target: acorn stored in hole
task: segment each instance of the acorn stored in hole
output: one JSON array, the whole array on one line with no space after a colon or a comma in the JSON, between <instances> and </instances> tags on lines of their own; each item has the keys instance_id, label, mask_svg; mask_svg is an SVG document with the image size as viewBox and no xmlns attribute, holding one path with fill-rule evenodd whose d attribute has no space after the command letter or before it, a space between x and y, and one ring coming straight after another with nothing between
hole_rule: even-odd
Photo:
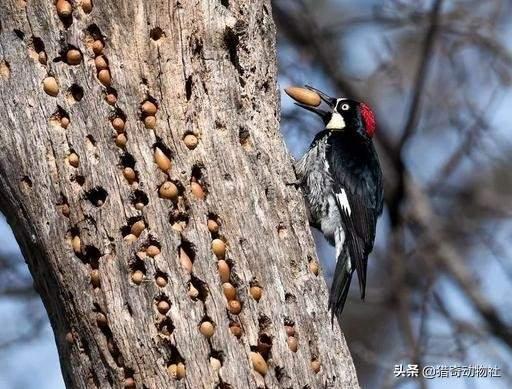
<instances>
[{"instance_id":1,"label":"acorn stored in hole","mask_svg":"<svg viewBox=\"0 0 512 389\"><path fill-rule=\"evenodd\" d=\"M45 51L43 50L38 53L38 60L40 64L45 65L47 64L47 55Z\"/></svg>"},{"instance_id":2,"label":"acorn stored in hole","mask_svg":"<svg viewBox=\"0 0 512 389\"><path fill-rule=\"evenodd\" d=\"M220 278L223 283L229 282L230 278L230 268L228 264L225 260L219 260L218 263L218 270Z\"/></svg>"},{"instance_id":3,"label":"acorn stored in hole","mask_svg":"<svg viewBox=\"0 0 512 389\"><path fill-rule=\"evenodd\" d=\"M99 327L106 327L108 324L106 316L101 312L97 312L96 315L96 322Z\"/></svg>"},{"instance_id":4,"label":"acorn stored in hole","mask_svg":"<svg viewBox=\"0 0 512 389\"><path fill-rule=\"evenodd\" d=\"M99 39L98 39L94 41L92 45L92 49L94 53L94 54L98 55L102 54L104 47L104 46L103 42Z\"/></svg>"},{"instance_id":5,"label":"acorn stored in hole","mask_svg":"<svg viewBox=\"0 0 512 389\"><path fill-rule=\"evenodd\" d=\"M180 252L179 257L180 263L183 269L187 271L189 273L193 272L192 271L193 264L191 259L188 255L183 248L180 248Z\"/></svg>"},{"instance_id":6,"label":"acorn stored in hole","mask_svg":"<svg viewBox=\"0 0 512 389\"><path fill-rule=\"evenodd\" d=\"M113 127L118 133L122 133L125 127L125 123L123 119L119 117L115 117L112 121L111 123Z\"/></svg>"},{"instance_id":7,"label":"acorn stored in hole","mask_svg":"<svg viewBox=\"0 0 512 389\"><path fill-rule=\"evenodd\" d=\"M293 336L289 336L287 340L287 344L289 348L292 352L297 352L298 347L298 343L297 338Z\"/></svg>"},{"instance_id":8,"label":"acorn stored in hole","mask_svg":"<svg viewBox=\"0 0 512 389\"><path fill-rule=\"evenodd\" d=\"M147 247L146 251L147 255L151 257L155 257L156 255L160 254L160 250L157 246L153 245L151 245Z\"/></svg>"},{"instance_id":9,"label":"acorn stored in hole","mask_svg":"<svg viewBox=\"0 0 512 389\"><path fill-rule=\"evenodd\" d=\"M292 86L291 87L285 88L285 92L293 99L300 103L305 104L311 106L319 106L321 102L320 96L315 92L311 90L302 87Z\"/></svg>"},{"instance_id":10,"label":"acorn stored in hole","mask_svg":"<svg viewBox=\"0 0 512 389\"><path fill-rule=\"evenodd\" d=\"M188 296L192 299L194 300L198 298L196 297L199 297L199 292L192 283L189 283Z\"/></svg>"},{"instance_id":11,"label":"acorn stored in hole","mask_svg":"<svg viewBox=\"0 0 512 389\"><path fill-rule=\"evenodd\" d=\"M198 139L196 135L192 134L187 134L183 139L186 146L191 150L195 149L197 147L198 143Z\"/></svg>"},{"instance_id":12,"label":"acorn stored in hole","mask_svg":"<svg viewBox=\"0 0 512 389\"><path fill-rule=\"evenodd\" d=\"M208 338L212 337L215 331L215 328L213 324L212 323L208 321L205 321L200 324L199 330L204 336Z\"/></svg>"},{"instance_id":13,"label":"acorn stored in hole","mask_svg":"<svg viewBox=\"0 0 512 389\"><path fill-rule=\"evenodd\" d=\"M160 197L167 199L174 200L178 199L179 191L177 187L173 182L167 181L161 185L159 189L159 193Z\"/></svg>"},{"instance_id":14,"label":"acorn stored in hole","mask_svg":"<svg viewBox=\"0 0 512 389\"><path fill-rule=\"evenodd\" d=\"M144 118L144 122L145 128L150 129L154 129L156 126L156 120L155 116L148 116Z\"/></svg>"},{"instance_id":15,"label":"acorn stored in hole","mask_svg":"<svg viewBox=\"0 0 512 389\"><path fill-rule=\"evenodd\" d=\"M53 97L57 96L59 92L59 86L55 78L51 76L47 76L43 81L43 90L49 95Z\"/></svg>"},{"instance_id":16,"label":"acorn stored in hole","mask_svg":"<svg viewBox=\"0 0 512 389\"><path fill-rule=\"evenodd\" d=\"M66 60L69 65L76 65L80 64L81 60L82 60L82 56L79 50L75 49L69 49L66 53Z\"/></svg>"},{"instance_id":17,"label":"acorn stored in hole","mask_svg":"<svg viewBox=\"0 0 512 389\"><path fill-rule=\"evenodd\" d=\"M139 285L141 284L144 278L144 274L141 270L137 270L133 272L131 276L131 279L134 284Z\"/></svg>"},{"instance_id":18,"label":"acorn stored in hole","mask_svg":"<svg viewBox=\"0 0 512 389\"><path fill-rule=\"evenodd\" d=\"M229 312L235 315L237 315L241 312L242 308L241 303L237 300L232 300L228 302L228 308Z\"/></svg>"},{"instance_id":19,"label":"acorn stored in hole","mask_svg":"<svg viewBox=\"0 0 512 389\"><path fill-rule=\"evenodd\" d=\"M265 376L268 370L268 366L265 360L261 355L260 353L254 352L250 352L250 357L254 370L261 374L261 375Z\"/></svg>"},{"instance_id":20,"label":"acorn stored in hole","mask_svg":"<svg viewBox=\"0 0 512 389\"><path fill-rule=\"evenodd\" d=\"M237 323L232 322L229 326L231 332L235 337L240 338L242 334L242 330L239 324Z\"/></svg>"},{"instance_id":21,"label":"acorn stored in hole","mask_svg":"<svg viewBox=\"0 0 512 389\"><path fill-rule=\"evenodd\" d=\"M90 272L90 276L91 284L92 284L94 288L96 288L100 287L100 276L99 271L98 269L94 269Z\"/></svg>"},{"instance_id":22,"label":"acorn stored in hole","mask_svg":"<svg viewBox=\"0 0 512 389\"><path fill-rule=\"evenodd\" d=\"M204 199L205 195L203 187L197 182L196 181L192 181L190 185L191 185L191 191L194 196L199 199L202 200Z\"/></svg>"},{"instance_id":23,"label":"acorn stored in hole","mask_svg":"<svg viewBox=\"0 0 512 389\"><path fill-rule=\"evenodd\" d=\"M108 93L105 97L106 102L110 105L115 105L117 101L117 99L116 95L112 93Z\"/></svg>"},{"instance_id":24,"label":"acorn stored in hole","mask_svg":"<svg viewBox=\"0 0 512 389\"><path fill-rule=\"evenodd\" d=\"M72 245L73 251L77 254L81 253L81 240L79 236L77 235L75 236L74 236L71 243Z\"/></svg>"},{"instance_id":25,"label":"acorn stored in hole","mask_svg":"<svg viewBox=\"0 0 512 389\"><path fill-rule=\"evenodd\" d=\"M179 364L173 364L169 365L167 369L172 378L179 380L185 377L186 375L186 369L185 365L181 362L177 363Z\"/></svg>"},{"instance_id":26,"label":"acorn stored in hole","mask_svg":"<svg viewBox=\"0 0 512 389\"><path fill-rule=\"evenodd\" d=\"M116 136L116 141L115 139L116 146L121 147L121 148L127 145L127 139L126 134L122 133Z\"/></svg>"},{"instance_id":27,"label":"acorn stored in hole","mask_svg":"<svg viewBox=\"0 0 512 389\"><path fill-rule=\"evenodd\" d=\"M220 360L214 357L210 357L209 362L210 360L210 366L211 366L213 371L219 371L222 366L222 364Z\"/></svg>"},{"instance_id":28,"label":"acorn stored in hole","mask_svg":"<svg viewBox=\"0 0 512 389\"><path fill-rule=\"evenodd\" d=\"M61 127L65 129L69 126L70 122L69 118L65 116L60 119L60 123Z\"/></svg>"},{"instance_id":29,"label":"acorn stored in hole","mask_svg":"<svg viewBox=\"0 0 512 389\"><path fill-rule=\"evenodd\" d=\"M136 174L132 167L125 167L123 170L123 175L125 178L130 184L136 181Z\"/></svg>"},{"instance_id":30,"label":"acorn stored in hole","mask_svg":"<svg viewBox=\"0 0 512 389\"><path fill-rule=\"evenodd\" d=\"M142 104L141 109L143 113L150 116L154 116L156 114L157 110L157 108L155 104L148 100Z\"/></svg>"},{"instance_id":31,"label":"acorn stored in hole","mask_svg":"<svg viewBox=\"0 0 512 389\"><path fill-rule=\"evenodd\" d=\"M226 246L223 240L217 238L212 241L212 245L211 245L213 253L219 258L224 258L226 250Z\"/></svg>"},{"instance_id":32,"label":"acorn stored in hole","mask_svg":"<svg viewBox=\"0 0 512 389\"><path fill-rule=\"evenodd\" d=\"M310 365L314 373L318 373L319 372L321 368L321 364L319 360L315 359L311 361Z\"/></svg>"},{"instance_id":33,"label":"acorn stored in hole","mask_svg":"<svg viewBox=\"0 0 512 389\"><path fill-rule=\"evenodd\" d=\"M95 57L94 62L97 70L108 69L108 64L107 60L104 55L100 55Z\"/></svg>"},{"instance_id":34,"label":"acorn stored in hole","mask_svg":"<svg viewBox=\"0 0 512 389\"><path fill-rule=\"evenodd\" d=\"M208 219L207 224L208 230L212 233L218 233L219 231L219 225L216 221L212 219Z\"/></svg>"},{"instance_id":35,"label":"acorn stored in hole","mask_svg":"<svg viewBox=\"0 0 512 389\"><path fill-rule=\"evenodd\" d=\"M81 2L81 6L84 12L87 14L91 12L93 7L92 0L82 0Z\"/></svg>"},{"instance_id":36,"label":"acorn stored in hole","mask_svg":"<svg viewBox=\"0 0 512 389\"><path fill-rule=\"evenodd\" d=\"M124 238L123 238L126 242L131 243L132 243L137 240L137 237L136 236L132 234L127 234L129 235L124 236Z\"/></svg>"},{"instance_id":37,"label":"acorn stored in hole","mask_svg":"<svg viewBox=\"0 0 512 389\"><path fill-rule=\"evenodd\" d=\"M172 163L171 165L171 161L164 153L159 147L155 147L154 154L154 159L158 167L164 172L166 172L171 169Z\"/></svg>"},{"instance_id":38,"label":"acorn stored in hole","mask_svg":"<svg viewBox=\"0 0 512 389\"><path fill-rule=\"evenodd\" d=\"M71 332L67 332L65 336L65 340L70 344L73 344L74 342L74 337L72 332L70 331Z\"/></svg>"},{"instance_id":39,"label":"acorn stored in hole","mask_svg":"<svg viewBox=\"0 0 512 389\"><path fill-rule=\"evenodd\" d=\"M222 284L223 293L228 301L235 300L236 300L236 289L231 283L227 282L226 282Z\"/></svg>"},{"instance_id":40,"label":"acorn stored in hole","mask_svg":"<svg viewBox=\"0 0 512 389\"><path fill-rule=\"evenodd\" d=\"M101 84L102 84L105 86L110 86L112 81L110 71L107 69L100 69L97 76Z\"/></svg>"},{"instance_id":41,"label":"acorn stored in hole","mask_svg":"<svg viewBox=\"0 0 512 389\"><path fill-rule=\"evenodd\" d=\"M135 379L134 381L133 377L128 377L124 379L124 388L129 389L134 389L136 388Z\"/></svg>"},{"instance_id":42,"label":"acorn stored in hole","mask_svg":"<svg viewBox=\"0 0 512 389\"><path fill-rule=\"evenodd\" d=\"M137 222L133 223L130 229L131 233L137 237L139 237L144 230L146 226L143 220L138 220Z\"/></svg>"},{"instance_id":43,"label":"acorn stored in hole","mask_svg":"<svg viewBox=\"0 0 512 389\"><path fill-rule=\"evenodd\" d=\"M309 262L309 268L312 273L316 276L318 276L319 272L319 265L317 261L315 260L313 260Z\"/></svg>"},{"instance_id":44,"label":"acorn stored in hole","mask_svg":"<svg viewBox=\"0 0 512 389\"><path fill-rule=\"evenodd\" d=\"M294 327L289 325L286 325L284 326L286 334L290 337L295 335L295 331Z\"/></svg>"},{"instance_id":45,"label":"acorn stored in hole","mask_svg":"<svg viewBox=\"0 0 512 389\"><path fill-rule=\"evenodd\" d=\"M78 168L79 164L79 157L76 153L72 152L68 157L68 161L71 166L75 168Z\"/></svg>"},{"instance_id":46,"label":"acorn stored in hole","mask_svg":"<svg viewBox=\"0 0 512 389\"><path fill-rule=\"evenodd\" d=\"M164 287L166 286L168 282L166 278L164 276L158 275L155 280L155 283L160 287Z\"/></svg>"},{"instance_id":47,"label":"acorn stored in hole","mask_svg":"<svg viewBox=\"0 0 512 389\"><path fill-rule=\"evenodd\" d=\"M65 0L58 0L56 4L56 6L57 12L59 16L64 18L69 17L72 13L72 7L69 1Z\"/></svg>"},{"instance_id":48,"label":"acorn stored in hole","mask_svg":"<svg viewBox=\"0 0 512 389\"><path fill-rule=\"evenodd\" d=\"M262 288L259 286L255 285L250 287L250 293L253 299L257 301L258 301L261 299L262 295Z\"/></svg>"},{"instance_id":49,"label":"acorn stored in hole","mask_svg":"<svg viewBox=\"0 0 512 389\"><path fill-rule=\"evenodd\" d=\"M162 300L157 303L157 308L160 313L164 315L168 312L170 308L170 305L167 301L163 300Z\"/></svg>"}]
</instances>

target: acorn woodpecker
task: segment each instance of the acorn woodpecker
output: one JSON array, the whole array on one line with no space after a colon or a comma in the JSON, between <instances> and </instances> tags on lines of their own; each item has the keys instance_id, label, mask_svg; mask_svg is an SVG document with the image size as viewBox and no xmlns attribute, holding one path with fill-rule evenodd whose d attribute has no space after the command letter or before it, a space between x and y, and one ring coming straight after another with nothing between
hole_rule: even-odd
<instances>
[{"instance_id":1,"label":"acorn woodpecker","mask_svg":"<svg viewBox=\"0 0 512 389\"><path fill-rule=\"evenodd\" d=\"M326 127L316 135L307 152L295 165L297 176L305 197L310 224L321 231L327 240L336 250L336 266L329 298L329 310L339 318L346 301L353 273L357 270L361 299L365 297L366 278L368 257L374 246L377 219L383 208L383 193L382 174L378 158L372 140L376 127L375 116L367 104L344 98L333 98L314 88L306 86L309 91L317 93L330 109L326 111L307 104L295 103L299 106L320 115Z\"/></svg>"}]
</instances>

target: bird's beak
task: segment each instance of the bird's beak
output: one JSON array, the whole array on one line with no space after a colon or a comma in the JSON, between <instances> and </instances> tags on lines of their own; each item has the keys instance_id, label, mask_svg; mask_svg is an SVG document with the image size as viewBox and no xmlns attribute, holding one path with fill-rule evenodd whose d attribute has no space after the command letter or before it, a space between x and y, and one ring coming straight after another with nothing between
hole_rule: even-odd
<instances>
[{"instance_id":1,"label":"bird's beak","mask_svg":"<svg viewBox=\"0 0 512 389\"><path fill-rule=\"evenodd\" d=\"M296 105L307 110L312 112L320 116L324 122L328 121L330 119L332 112L328 111L305 104L295 102L295 106ZM335 108L337 100L320 91L319 90L308 85L305 85L305 89L306 88L317 93L320 97L331 109Z\"/></svg>"},{"instance_id":2,"label":"bird's beak","mask_svg":"<svg viewBox=\"0 0 512 389\"><path fill-rule=\"evenodd\" d=\"M317 93L324 102L332 109L334 109L336 105L337 101L336 98L333 98L329 96L321 91L315 88L308 85L305 85L305 89L306 88Z\"/></svg>"}]
</instances>

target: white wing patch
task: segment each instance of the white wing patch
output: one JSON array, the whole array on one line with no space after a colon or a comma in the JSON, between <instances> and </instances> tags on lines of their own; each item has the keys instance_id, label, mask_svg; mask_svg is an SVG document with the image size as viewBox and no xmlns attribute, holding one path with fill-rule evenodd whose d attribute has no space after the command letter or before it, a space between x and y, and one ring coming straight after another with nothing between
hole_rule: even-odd
<instances>
[{"instance_id":1,"label":"white wing patch","mask_svg":"<svg viewBox=\"0 0 512 389\"><path fill-rule=\"evenodd\" d=\"M351 215L351 210L347 195L344 189L341 189L341 192L336 194L336 197L339 204L342 209L346 211L349 216Z\"/></svg>"}]
</instances>

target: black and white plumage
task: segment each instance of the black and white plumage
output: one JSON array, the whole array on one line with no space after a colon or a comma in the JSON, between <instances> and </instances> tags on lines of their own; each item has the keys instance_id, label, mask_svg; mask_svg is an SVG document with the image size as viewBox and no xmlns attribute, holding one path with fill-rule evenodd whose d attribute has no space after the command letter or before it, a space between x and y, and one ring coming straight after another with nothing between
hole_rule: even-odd
<instances>
[{"instance_id":1,"label":"black and white plumage","mask_svg":"<svg viewBox=\"0 0 512 389\"><path fill-rule=\"evenodd\" d=\"M382 213L383 201L382 175L378 158L372 142L372 137L375 130L375 121L372 111L363 103L347 99L334 99L313 88L307 87L318 93L332 110L326 111L303 104L298 105L320 115L324 121L325 129L317 134L307 152L296 164L296 172L305 197L310 224L321 231L328 242L336 248L336 266L330 293L329 306L333 314L339 317L346 301L353 273L357 272L359 283L361 298L365 297L366 278L368 257L373 248L378 216Z\"/></svg>"}]
</instances>

